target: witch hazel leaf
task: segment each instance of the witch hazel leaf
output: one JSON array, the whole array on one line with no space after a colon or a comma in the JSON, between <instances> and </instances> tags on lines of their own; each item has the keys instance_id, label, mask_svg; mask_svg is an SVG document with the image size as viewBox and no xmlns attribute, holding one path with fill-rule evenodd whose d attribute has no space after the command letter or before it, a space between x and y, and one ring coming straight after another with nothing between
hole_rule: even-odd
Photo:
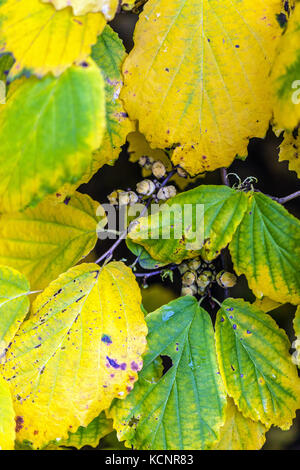
<instances>
[{"instance_id":1,"label":"witch hazel leaf","mask_svg":"<svg viewBox=\"0 0 300 470\"><path fill-rule=\"evenodd\" d=\"M275 301L282 303L288 302L299 305L300 299L300 222L281 205L261 193L248 193L249 201L248 208L241 223L237 229L229 246L235 270L238 275L245 275L249 285L256 297L266 296Z\"/></svg>"},{"instance_id":2,"label":"witch hazel leaf","mask_svg":"<svg viewBox=\"0 0 300 470\"><path fill-rule=\"evenodd\" d=\"M295 8L288 22L287 28L281 39L278 47L278 51L271 75L273 87L273 97L274 117L275 123L277 127L291 131L300 123L300 31L300 5L296 3Z\"/></svg>"},{"instance_id":3,"label":"witch hazel leaf","mask_svg":"<svg viewBox=\"0 0 300 470\"><path fill-rule=\"evenodd\" d=\"M82 66L72 66L58 78L49 75L40 80L35 77L20 81L19 85L9 89L7 104L0 109L0 212L15 212L36 204L46 195L58 190L66 182L74 183L82 177L91 161L93 151L100 147L105 128L105 96L102 74L94 62L90 60Z\"/></svg>"},{"instance_id":4,"label":"witch hazel leaf","mask_svg":"<svg viewBox=\"0 0 300 470\"><path fill-rule=\"evenodd\" d=\"M289 170L294 171L297 173L298 178L300 178L300 137L299 128L293 132L286 131L284 134L284 139L280 146L279 161L289 161ZM300 87L300 81L299 84Z\"/></svg>"},{"instance_id":5,"label":"witch hazel leaf","mask_svg":"<svg viewBox=\"0 0 300 470\"><path fill-rule=\"evenodd\" d=\"M52 3L57 10L63 9L67 7L71 7L75 15L85 15L88 13L95 13L100 12L104 15L107 20L112 20L115 15L119 6L119 0L42 0L43 2L48 3Z\"/></svg>"},{"instance_id":6,"label":"witch hazel leaf","mask_svg":"<svg viewBox=\"0 0 300 470\"><path fill-rule=\"evenodd\" d=\"M25 276L14 269L0 264L0 360L2 359L8 347L28 312L30 303L28 296L30 289L29 283ZM1 427L1 417L0 419L0 429Z\"/></svg>"},{"instance_id":7,"label":"witch hazel leaf","mask_svg":"<svg viewBox=\"0 0 300 470\"><path fill-rule=\"evenodd\" d=\"M96 231L98 220L97 216L99 205L88 196L76 192L70 197L63 201L57 203L53 198L45 198L37 207L20 212L4 214L0 219L0 263L17 269L29 278L32 290L43 289L62 273L77 263L93 249L97 241L97 235Z\"/></svg>"},{"instance_id":8,"label":"witch hazel leaf","mask_svg":"<svg viewBox=\"0 0 300 470\"><path fill-rule=\"evenodd\" d=\"M6 354L6 361L1 367L0 371L11 387L16 413L21 423L16 438L21 442L25 440L31 442L34 448L40 448L59 437L66 440L69 432L75 432L79 426L86 426L112 403L114 397L125 398L137 379L137 373L142 367L142 355L145 349L147 329L141 307L141 297L140 290L130 269L120 262L113 262L102 268L94 264L82 264L69 270L48 286L42 294L37 297L33 304L31 318L23 323ZM126 295L130 288L130 296Z\"/></svg>"},{"instance_id":9,"label":"witch hazel leaf","mask_svg":"<svg viewBox=\"0 0 300 470\"><path fill-rule=\"evenodd\" d=\"M12 399L8 384L7 384L0 375L0 450L14 450L15 434L15 426L16 428L15 415Z\"/></svg>"},{"instance_id":10,"label":"witch hazel leaf","mask_svg":"<svg viewBox=\"0 0 300 470\"><path fill-rule=\"evenodd\" d=\"M213 450L259 450L264 444L266 439L265 434L267 432L267 428L263 424L244 417L242 413L240 412L232 399L228 397L226 412L226 420L221 430L221 434L220 439L217 444L213 447Z\"/></svg>"},{"instance_id":11,"label":"witch hazel leaf","mask_svg":"<svg viewBox=\"0 0 300 470\"><path fill-rule=\"evenodd\" d=\"M237 155L243 157L247 156L247 146L251 137L264 137L272 114L270 70L282 30L277 19L282 7L282 0L257 0L253 9L253 0L202 0L174 0L149 0L145 6L135 29L134 40L135 45L125 62L123 69L125 84L121 95L130 118L138 121L140 130L153 148L174 148L172 159L175 164L180 164L192 175L229 165Z\"/></svg>"},{"instance_id":12,"label":"witch hazel leaf","mask_svg":"<svg viewBox=\"0 0 300 470\"><path fill-rule=\"evenodd\" d=\"M169 450L207 449L219 439L220 432L225 416L226 399L222 382L218 373L214 340L214 332L209 315L200 307L194 298L188 296L176 300L147 315L146 319L149 331L148 339L148 350L144 358L144 366L139 375L139 379L133 390L125 400L115 400L108 412L108 416L112 417L120 441L125 440L126 446L132 446L136 449ZM160 357L164 358L168 367L165 373L161 370Z\"/></svg>"},{"instance_id":13,"label":"witch hazel leaf","mask_svg":"<svg viewBox=\"0 0 300 470\"><path fill-rule=\"evenodd\" d=\"M228 395L232 397L239 410L245 417L262 423L268 427L275 425L285 430L289 429L295 416L295 411L300 407L300 380L295 366L292 362L289 352L291 345L284 331L280 329L271 317L243 300L228 298L223 303L217 315L216 326L216 341L218 361L222 378Z\"/></svg>"},{"instance_id":14,"label":"witch hazel leaf","mask_svg":"<svg viewBox=\"0 0 300 470\"><path fill-rule=\"evenodd\" d=\"M92 45L96 43L97 37L102 31L106 23L102 13L95 14L91 13L83 17L74 17L70 8L57 12L52 5L43 4L40 0L2 0L0 7L0 15L1 29L0 48L1 52L8 52L12 53L16 61L9 75L11 79L25 72L35 74L40 77L52 72L55 76L59 75L74 63L84 61L90 54Z\"/></svg>"},{"instance_id":15,"label":"witch hazel leaf","mask_svg":"<svg viewBox=\"0 0 300 470\"><path fill-rule=\"evenodd\" d=\"M130 231L128 237L131 241L144 247L153 259L163 264L168 264L172 262L179 263L185 259L194 257L200 254L205 260L212 260L218 256L223 248L230 242L236 230L240 223L247 208L247 197L245 193L230 188L226 186L202 185L180 194L168 200L166 204L160 206L159 212L140 218L138 222Z\"/></svg>"}]
</instances>

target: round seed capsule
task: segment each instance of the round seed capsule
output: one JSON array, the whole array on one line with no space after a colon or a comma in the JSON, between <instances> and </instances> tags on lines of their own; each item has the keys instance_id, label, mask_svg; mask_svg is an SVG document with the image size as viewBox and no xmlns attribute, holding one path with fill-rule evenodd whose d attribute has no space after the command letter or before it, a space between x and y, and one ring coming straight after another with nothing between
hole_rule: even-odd
<instances>
[{"instance_id":1,"label":"round seed capsule","mask_svg":"<svg viewBox=\"0 0 300 470\"><path fill-rule=\"evenodd\" d=\"M160 179L164 177L166 173L166 169L164 164L159 160L157 161L155 161L152 166L152 172L154 176L158 179Z\"/></svg>"},{"instance_id":2,"label":"round seed capsule","mask_svg":"<svg viewBox=\"0 0 300 470\"><path fill-rule=\"evenodd\" d=\"M139 194L146 196L150 196L154 192L156 188L154 183L150 180L146 179L137 184L136 189Z\"/></svg>"},{"instance_id":3,"label":"round seed capsule","mask_svg":"<svg viewBox=\"0 0 300 470\"><path fill-rule=\"evenodd\" d=\"M139 160L139 165L147 170L151 170L152 166L154 161L152 157L145 156L141 156Z\"/></svg>"},{"instance_id":4,"label":"round seed capsule","mask_svg":"<svg viewBox=\"0 0 300 470\"><path fill-rule=\"evenodd\" d=\"M180 177L185 178L189 177L188 176L188 175L186 171L180 167L177 168L177 173Z\"/></svg>"},{"instance_id":5,"label":"round seed capsule","mask_svg":"<svg viewBox=\"0 0 300 470\"><path fill-rule=\"evenodd\" d=\"M160 189L157 194L157 198L160 200L166 200L175 196L176 196L177 191L175 187L176 186L171 185Z\"/></svg>"},{"instance_id":6,"label":"round seed capsule","mask_svg":"<svg viewBox=\"0 0 300 470\"><path fill-rule=\"evenodd\" d=\"M196 274L190 271L188 271L183 275L182 280L182 284L185 286L191 286L196 280Z\"/></svg>"},{"instance_id":7,"label":"round seed capsule","mask_svg":"<svg viewBox=\"0 0 300 470\"><path fill-rule=\"evenodd\" d=\"M197 279L197 284L200 289L204 290L210 285L211 281L210 277L203 273L199 275Z\"/></svg>"},{"instance_id":8,"label":"round seed capsule","mask_svg":"<svg viewBox=\"0 0 300 470\"><path fill-rule=\"evenodd\" d=\"M124 191L125 192L120 192L119 195L119 204L122 205L128 205L130 201L129 193Z\"/></svg>"},{"instance_id":9,"label":"round seed capsule","mask_svg":"<svg viewBox=\"0 0 300 470\"><path fill-rule=\"evenodd\" d=\"M111 194L110 193L107 197L108 201L109 199L110 204L115 205L119 204L118 203L119 194L123 192L124 191L118 190L113 191Z\"/></svg>"},{"instance_id":10,"label":"round seed capsule","mask_svg":"<svg viewBox=\"0 0 300 470\"><path fill-rule=\"evenodd\" d=\"M224 288L230 288L235 286L237 281L237 277L232 273L224 271L221 271L217 276L216 278L218 285Z\"/></svg>"},{"instance_id":11,"label":"round seed capsule","mask_svg":"<svg viewBox=\"0 0 300 470\"><path fill-rule=\"evenodd\" d=\"M181 263L178 267L178 269L181 275L182 275L188 271L189 269L189 267L187 263Z\"/></svg>"},{"instance_id":12,"label":"round seed capsule","mask_svg":"<svg viewBox=\"0 0 300 470\"><path fill-rule=\"evenodd\" d=\"M201 263L200 259L196 258L197 259L194 259L188 262L188 266L192 271L196 271L201 267Z\"/></svg>"},{"instance_id":13,"label":"round seed capsule","mask_svg":"<svg viewBox=\"0 0 300 470\"><path fill-rule=\"evenodd\" d=\"M193 296L197 294L197 287L194 285L192 285L188 287L187 286L183 287L181 291L181 295L184 296L189 295Z\"/></svg>"}]
</instances>

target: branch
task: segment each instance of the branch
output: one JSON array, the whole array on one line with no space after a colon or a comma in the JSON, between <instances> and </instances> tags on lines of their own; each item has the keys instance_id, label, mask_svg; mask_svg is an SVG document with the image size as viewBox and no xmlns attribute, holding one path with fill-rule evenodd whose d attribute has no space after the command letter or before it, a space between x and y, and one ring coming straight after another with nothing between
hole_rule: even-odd
<instances>
[{"instance_id":1,"label":"branch","mask_svg":"<svg viewBox=\"0 0 300 470\"><path fill-rule=\"evenodd\" d=\"M227 186L230 186L228 179L227 169L224 167L220 169L221 177L223 184Z\"/></svg>"},{"instance_id":2,"label":"branch","mask_svg":"<svg viewBox=\"0 0 300 470\"><path fill-rule=\"evenodd\" d=\"M291 194L285 197L279 198L270 196L272 199L281 204L284 204L298 197L300 197L300 191L298 191L296 192Z\"/></svg>"},{"instance_id":3,"label":"branch","mask_svg":"<svg viewBox=\"0 0 300 470\"><path fill-rule=\"evenodd\" d=\"M154 271L146 273L134 273L135 276L139 278L142 278L147 279L154 276L162 274L166 271L170 270L172 271L178 268L178 267L176 264L175 266L165 267L161 269Z\"/></svg>"}]
</instances>

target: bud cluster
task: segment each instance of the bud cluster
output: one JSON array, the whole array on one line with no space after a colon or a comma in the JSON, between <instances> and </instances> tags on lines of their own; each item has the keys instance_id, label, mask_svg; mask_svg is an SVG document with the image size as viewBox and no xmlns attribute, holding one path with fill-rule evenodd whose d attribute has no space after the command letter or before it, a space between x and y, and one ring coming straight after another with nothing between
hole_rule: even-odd
<instances>
[{"instance_id":1,"label":"bud cluster","mask_svg":"<svg viewBox=\"0 0 300 470\"><path fill-rule=\"evenodd\" d=\"M181 295L190 295L194 296L198 295L202 297L207 291L213 283L217 283L220 287L225 288L233 287L236 283L237 278L234 274L224 271L217 273L216 269L213 263L208 262L201 260L199 257L188 261L181 263L178 268L182 277L182 288Z\"/></svg>"},{"instance_id":2,"label":"bud cluster","mask_svg":"<svg viewBox=\"0 0 300 470\"><path fill-rule=\"evenodd\" d=\"M107 196L111 205L133 205L141 201L151 197L156 202L165 201L176 196L177 192L175 185L165 185L162 178L168 178L168 174L164 163L159 160L154 161L153 158L146 156L142 156L139 160L140 166L151 171L154 178L153 179L145 179L137 183L135 191L130 190L126 191L122 190L116 190ZM178 166L176 170L178 175L183 178L188 177L185 171Z\"/></svg>"}]
</instances>

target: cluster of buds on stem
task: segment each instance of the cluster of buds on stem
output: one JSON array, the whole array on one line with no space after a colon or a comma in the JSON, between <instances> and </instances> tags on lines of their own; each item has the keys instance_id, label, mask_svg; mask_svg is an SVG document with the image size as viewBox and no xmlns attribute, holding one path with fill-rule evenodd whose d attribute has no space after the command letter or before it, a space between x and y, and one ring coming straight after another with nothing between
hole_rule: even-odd
<instances>
[{"instance_id":1,"label":"cluster of buds on stem","mask_svg":"<svg viewBox=\"0 0 300 470\"><path fill-rule=\"evenodd\" d=\"M182 277L182 288L181 295L204 296L213 283L216 283L223 288L228 288L233 287L236 283L237 278L234 274L224 271L217 273L216 269L213 263L207 262L202 260L198 257L189 261L183 262L178 267Z\"/></svg>"}]
</instances>

